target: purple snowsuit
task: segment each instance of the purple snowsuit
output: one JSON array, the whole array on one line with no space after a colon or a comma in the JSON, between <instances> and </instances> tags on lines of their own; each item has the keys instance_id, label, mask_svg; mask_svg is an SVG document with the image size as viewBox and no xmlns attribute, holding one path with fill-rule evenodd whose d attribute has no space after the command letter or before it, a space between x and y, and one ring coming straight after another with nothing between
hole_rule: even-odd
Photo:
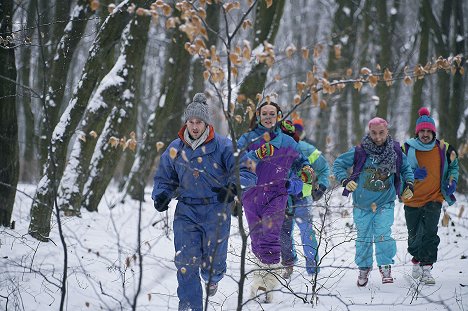
<instances>
[{"instance_id":1,"label":"purple snowsuit","mask_svg":"<svg viewBox=\"0 0 468 311\"><path fill-rule=\"evenodd\" d=\"M255 152L265 141L262 136L268 129L260 125L253 130L242 135L238 142L239 148L244 148L249 152L248 156L253 160L258 161L256 166L257 184L243 193L242 201L250 231L252 251L263 264L272 264L279 263L281 250L280 241L280 232L284 219L288 196L286 185L291 176L296 176L297 172L305 165L309 165L309 161L300 153L298 145L292 137L284 134L278 129L270 133L271 139L269 143L275 147L273 155L260 160L256 157Z\"/></svg>"}]
</instances>

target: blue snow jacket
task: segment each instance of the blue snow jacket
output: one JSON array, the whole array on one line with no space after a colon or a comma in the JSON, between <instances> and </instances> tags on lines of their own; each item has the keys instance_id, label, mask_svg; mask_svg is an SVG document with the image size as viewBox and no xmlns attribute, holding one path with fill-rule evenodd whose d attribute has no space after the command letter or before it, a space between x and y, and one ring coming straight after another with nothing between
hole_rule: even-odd
<instances>
[{"instance_id":1,"label":"blue snow jacket","mask_svg":"<svg viewBox=\"0 0 468 311\"><path fill-rule=\"evenodd\" d=\"M394 201L397 195L397 194L394 184L395 173L388 176L379 176L377 172L378 164L373 163L373 161L370 157L366 157L363 168L356 181L358 185L357 189L352 194L354 206L362 208L370 208L373 202L379 207ZM335 161L333 165L333 172L338 182L348 178L347 170L353 166L354 160L355 147L352 147L346 152L339 156ZM414 178L412 170L408 162L405 154L402 154L402 162L400 172L403 184L407 181L414 182Z\"/></svg>"},{"instance_id":2,"label":"blue snow jacket","mask_svg":"<svg viewBox=\"0 0 468 311\"><path fill-rule=\"evenodd\" d=\"M161 157L159 166L154 178L154 186L152 194L153 200L162 193L168 197L177 197L179 201L182 201L188 204L217 203L217 194L212 191L212 188L225 186L229 183L236 183L235 166L234 168L235 161L232 146L232 142L227 138L214 133L214 137L204 144L194 150L182 141L180 133L178 139L172 141ZM240 175L241 185L245 187L255 185L256 181L256 176L245 167L241 165L240 170ZM183 133L184 128L180 131Z\"/></svg>"},{"instance_id":3,"label":"blue snow jacket","mask_svg":"<svg viewBox=\"0 0 468 311\"><path fill-rule=\"evenodd\" d=\"M329 177L328 179L330 173L329 166L325 158L319 150L313 145L302 140L298 142L298 144L302 154L307 157L317 177L317 184L324 185L327 189L329 186ZM310 196L312 191L312 186L308 184L304 184L302 192L304 197Z\"/></svg>"}]
</instances>

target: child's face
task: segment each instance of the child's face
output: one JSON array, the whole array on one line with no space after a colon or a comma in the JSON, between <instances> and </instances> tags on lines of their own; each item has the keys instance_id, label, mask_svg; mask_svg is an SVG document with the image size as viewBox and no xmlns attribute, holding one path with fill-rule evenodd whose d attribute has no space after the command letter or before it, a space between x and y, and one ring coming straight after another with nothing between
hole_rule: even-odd
<instances>
[{"instance_id":1,"label":"child's face","mask_svg":"<svg viewBox=\"0 0 468 311\"><path fill-rule=\"evenodd\" d=\"M271 105L266 105L260 108L260 124L266 128L270 129L271 128L275 126L277 121L277 109L275 106Z\"/></svg>"}]
</instances>

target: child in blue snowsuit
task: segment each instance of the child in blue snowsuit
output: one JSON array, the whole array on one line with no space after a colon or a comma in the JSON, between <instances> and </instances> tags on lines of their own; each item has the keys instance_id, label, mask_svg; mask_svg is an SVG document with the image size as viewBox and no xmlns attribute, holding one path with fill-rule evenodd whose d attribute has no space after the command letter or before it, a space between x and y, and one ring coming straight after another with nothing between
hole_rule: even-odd
<instances>
[{"instance_id":1,"label":"child in blue snowsuit","mask_svg":"<svg viewBox=\"0 0 468 311\"><path fill-rule=\"evenodd\" d=\"M345 188L343 195L347 195L353 191L353 216L357 232L355 261L360 270L357 283L358 287L367 286L368 277L373 265L373 247L375 243L375 253L377 264L381 273L383 283L394 283L391 274L391 266L394 262L393 258L396 253L396 242L391 236L391 227L394 221L394 215L395 197L400 194L401 176L403 180L404 188L401 198L409 198L413 196L413 188L414 176L405 156L401 151L399 143L393 141L388 134L388 124L384 119L375 118L369 121L369 134L363 138L360 145L352 148L347 152L339 156L334 162L333 171L337 181ZM348 176L347 169L353 167L352 175Z\"/></svg>"},{"instance_id":2,"label":"child in blue snowsuit","mask_svg":"<svg viewBox=\"0 0 468 311\"><path fill-rule=\"evenodd\" d=\"M310 184L304 184L302 191L298 196L293 195L289 196L287 209L281 232L281 250L282 264L285 268L284 277L289 278L293 271L293 267L297 260L297 254L294 246L293 233L294 223L297 224L300 230L301 240L306 261L306 272L311 275L317 272L316 266L319 259L317 242L312 219L311 210L313 201L318 201L323 195L329 185L329 181L328 177L330 173L328 164L325 158L317 148L311 144L301 139L303 132L302 122L292 122L288 120L282 122L282 128L283 132L291 136L297 141L302 154L309 160L317 178L316 187L312 188Z\"/></svg>"},{"instance_id":3,"label":"child in blue snowsuit","mask_svg":"<svg viewBox=\"0 0 468 311\"><path fill-rule=\"evenodd\" d=\"M218 283L222 278L226 270L227 247L230 230L231 210L229 206L237 192L235 178L234 156L230 140L215 133L209 121L209 116L205 95L199 92L187 107L184 114L185 125L179 132L179 138L173 141L162 155L159 166L155 175L152 196L155 208L161 212L167 210L169 202L175 195L178 200L173 222L175 255L175 263L177 270L179 310L203 310L203 294L200 279L200 274L206 284L208 296L213 296L216 292ZM255 174L242 167L240 171L241 185L255 184L256 179Z\"/></svg>"}]
</instances>

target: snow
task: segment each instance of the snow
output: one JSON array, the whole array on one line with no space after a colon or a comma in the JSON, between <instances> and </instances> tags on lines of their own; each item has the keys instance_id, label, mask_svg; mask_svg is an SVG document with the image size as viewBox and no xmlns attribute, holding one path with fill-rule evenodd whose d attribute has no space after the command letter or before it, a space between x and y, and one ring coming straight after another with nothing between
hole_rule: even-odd
<instances>
[{"instance_id":1,"label":"snow","mask_svg":"<svg viewBox=\"0 0 468 311\"><path fill-rule=\"evenodd\" d=\"M407 236L402 205L397 202L393 234L397 242L398 250L393 267L394 284L382 284L376 267L371 273L369 284L364 288L358 288L356 284L357 272L354 263L354 234L351 208L348 199L340 196L339 189L332 193L319 253L324 257L317 280L318 300L316 307L302 301L309 301L312 281L303 268L304 261L301 255L290 282L282 280L283 286L275 294L273 303L267 304L251 301L245 304L243 310L311 310L371 310L468 310L468 281L466 269L468 252L468 216L457 217L459 209L467 203L466 196L458 195L459 203L447 209L453 221L449 227L440 227L439 232L441 239L438 262L434 266L433 273L437 282L435 286L422 286L411 278L410 256L406 253L406 242ZM68 218L62 216L62 223L68 251L68 277L66 303L66 310L130 310L140 273L137 249L137 236L140 231L143 272L142 286L138 301L138 310L177 310L176 274L173 261L172 222L176 202L172 200L167 223L164 213L155 213L150 196L151 188L146 188L145 203L129 200L120 204L116 186L110 186L99 207L99 213L82 212L82 217ZM32 185L19 185L13 218L16 223L15 230L0 228L0 253L2 260L0 267L0 308L6 308L5 296L9 297L8 310L58 310L60 302L60 291L58 287L62 276L63 252L58 234L56 218L52 220L51 243L40 243L27 234L31 197L36 187ZM237 282L239 278L241 242L237 219L233 217L228 258L228 269L225 277L220 283L218 292L209 302L208 310L235 310L237 306ZM320 228L320 215L324 213L324 208L315 206L313 213L316 228ZM246 279L244 301L248 300L251 279ZM247 272L251 267L252 253L247 253ZM140 230L137 226L140 207L142 213ZM299 241L297 227L294 238ZM325 205L323 200L318 204Z\"/></svg>"}]
</instances>

